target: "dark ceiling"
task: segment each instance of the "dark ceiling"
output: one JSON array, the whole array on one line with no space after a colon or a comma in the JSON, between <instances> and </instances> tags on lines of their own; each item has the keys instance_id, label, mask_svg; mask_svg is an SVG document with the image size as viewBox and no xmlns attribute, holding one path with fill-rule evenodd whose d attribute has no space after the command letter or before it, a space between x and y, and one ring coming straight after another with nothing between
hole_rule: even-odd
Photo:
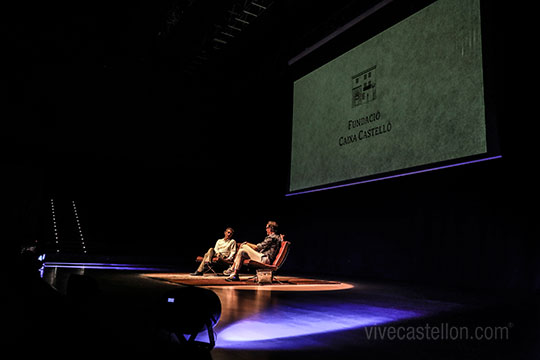
<instances>
[{"instance_id":1,"label":"dark ceiling","mask_svg":"<svg viewBox=\"0 0 540 360\"><path fill-rule=\"evenodd\" d=\"M152 166L176 166L187 161L195 166L202 160L222 164L220 156L235 157L243 154L245 147L259 144L258 135L249 131L272 125L276 132L286 136L288 131L287 60L378 2L374 0L359 1L341 0L318 2L304 0L286 1L258 0L253 1L225 0L178 0L160 1L141 0L137 1L78 2L70 1L17 3L11 6L9 27L10 109L9 135L16 143L37 146L54 153L71 154L75 152L127 156ZM230 153L218 155L211 149L223 139L230 139Z\"/></svg>"},{"instance_id":2,"label":"dark ceiling","mask_svg":"<svg viewBox=\"0 0 540 360\"><path fill-rule=\"evenodd\" d=\"M232 56L241 56L240 51L247 51L254 46L269 44L274 45L272 38L279 38L280 48L271 49L286 57L301 50L380 1L372 0L358 1L344 0L316 2L304 0L285 1L261 0L179 0L157 1L141 0L136 1L88 2L53 2L19 3L13 6L9 30L17 64L40 62L83 63L105 68L133 66L142 66L149 63L159 67L171 60L173 70L189 72L233 47L235 52Z\"/></svg>"}]
</instances>

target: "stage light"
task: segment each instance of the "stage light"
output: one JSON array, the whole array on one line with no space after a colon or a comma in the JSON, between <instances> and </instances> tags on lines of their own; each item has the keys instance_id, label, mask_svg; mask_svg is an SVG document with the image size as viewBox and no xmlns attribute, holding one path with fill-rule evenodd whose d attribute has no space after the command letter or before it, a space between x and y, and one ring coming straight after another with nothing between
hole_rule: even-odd
<instances>
[{"instance_id":1,"label":"stage light","mask_svg":"<svg viewBox=\"0 0 540 360\"><path fill-rule=\"evenodd\" d=\"M213 349L215 345L215 337L213 329L219 321L221 314L221 302L218 296L212 291L207 289L196 287L182 287L168 292L159 300L159 316L158 323L160 328L165 331L176 336L182 345L200 347L209 350ZM198 334L206 331L208 334L208 343L195 340ZM187 340L185 336L189 336Z\"/></svg>"},{"instance_id":2,"label":"stage light","mask_svg":"<svg viewBox=\"0 0 540 360\"><path fill-rule=\"evenodd\" d=\"M223 44L227 44L227 42L223 40L218 38L215 38L212 40Z\"/></svg>"},{"instance_id":3,"label":"stage light","mask_svg":"<svg viewBox=\"0 0 540 360\"><path fill-rule=\"evenodd\" d=\"M247 21L237 17L236 17L233 19L239 22L243 23L247 25L251 24Z\"/></svg>"},{"instance_id":4,"label":"stage light","mask_svg":"<svg viewBox=\"0 0 540 360\"><path fill-rule=\"evenodd\" d=\"M251 16L256 17L257 17L259 16L255 14L246 10L243 10L243 14L244 13Z\"/></svg>"},{"instance_id":5,"label":"stage light","mask_svg":"<svg viewBox=\"0 0 540 360\"><path fill-rule=\"evenodd\" d=\"M263 6L259 4L252 2L251 3L251 4L260 8L264 10L266 10L266 7Z\"/></svg>"},{"instance_id":6,"label":"stage light","mask_svg":"<svg viewBox=\"0 0 540 360\"><path fill-rule=\"evenodd\" d=\"M227 26L232 29L238 31L240 31L241 33L242 29L229 24Z\"/></svg>"}]
</instances>

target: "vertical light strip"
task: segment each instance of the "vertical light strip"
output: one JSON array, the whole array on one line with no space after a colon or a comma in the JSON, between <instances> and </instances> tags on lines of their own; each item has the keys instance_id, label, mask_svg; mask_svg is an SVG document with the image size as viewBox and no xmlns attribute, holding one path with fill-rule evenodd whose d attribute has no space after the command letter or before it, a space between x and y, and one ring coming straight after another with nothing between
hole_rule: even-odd
<instances>
[{"instance_id":1,"label":"vertical light strip","mask_svg":"<svg viewBox=\"0 0 540 360\"><path fill-rule=\"evenodd\" d=\"M59 238L58 229L56 221L56 216L55 209L54 200L52 197L50 202L51 206L51 210L53 227L53 231L55 240L55 244L56 252L59 253L60 251L59 242Z\"/></svg>"},{"instance_id":2,"label":"vertical light strip","mask_svg":"<svg viewBox=\"0 0 540 360\"><path fill-rule=\"evenodd\" d=\"M86 249L85 242L79 218L75 201L72 201L72 204L75 218L77 227L81 241L81 246L84 254L88 253L87 252Z\"/></svg>"}]
</instances>

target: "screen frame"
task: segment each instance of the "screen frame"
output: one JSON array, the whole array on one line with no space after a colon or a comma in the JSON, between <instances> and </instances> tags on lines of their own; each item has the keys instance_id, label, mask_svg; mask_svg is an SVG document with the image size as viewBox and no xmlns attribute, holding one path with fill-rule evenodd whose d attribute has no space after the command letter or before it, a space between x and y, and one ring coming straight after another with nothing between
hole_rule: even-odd
<instances>
[{"instance_id":1,"label":"screen frame","mask_svg":"<svg viewBox=\"0 0 540 360\"><path fill-rule=\"evenodd\" d=\"M384 0L341 26L333 32L291 58L288 63L289 103L289 159L287 190L285 196L291 196L391 179L465 165L469 165L502 158L499 134L497 101L501 95L497 90L495 76L502 66L502 61L496 54L499 39L497 30L502 10L492 2L484 0L480 0L480 21L482 44L482 57L485 117L486 141L487 151L484 153L416 166L314 186L291 191L293 116L293 104L294 82L350 50L360 45L439 0L414 0L406 2L395 2L391 0Z\"/></svg>"}]
</instances>

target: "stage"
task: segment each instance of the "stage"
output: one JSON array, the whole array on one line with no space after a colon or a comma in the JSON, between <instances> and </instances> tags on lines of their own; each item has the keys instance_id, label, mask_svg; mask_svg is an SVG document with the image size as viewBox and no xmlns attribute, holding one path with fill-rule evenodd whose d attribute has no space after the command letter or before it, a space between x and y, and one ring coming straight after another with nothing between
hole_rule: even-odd
<instances>
[{"instance_id":1,"label":"stage","mask_svg":"<svg viewBox=\"0 0 540 360\"><path fill-rule=\"evenodd\" d=\"M156 321L158 302L168 291L189 285L174 283L173 278L188 280L192 278L185 272L151 266L118 264L109 266L91 264L62 266L57 264L45 266L40 280L34 279L31 287L25 288L20 284L10 301L12 325L16 330L14 342L22 352L98 355L108 357L147 354L152 355L172 355L182 358L202 357L212 359L295 359L299 358L324 359L331 357L392 359L397 358L433 359L532 358L538 333L536 298L531 296L415 286L408 284L345 278L309 277L311 284L279 284L265 285L249 284L211 285L203 287L216 293L221 302L221 316L215 328L216 343L213 349L195 355L173 336L157 329ZM277 277L289 281L308 278L284 274ZM67 296L69 278L78 280L78 287L73 286ZM208 342L208 336L203 332L197 336L197 341ZM21 313L26 323L21 322Z\"/></svg>"},{"instance_id":2,"label":"stage","mask_svg":"<svg viewBox=\"0 0 540 360\"><path fill-rule=\"evenodd\" d=\"M277 276L273 277L272 282L258 282L255 274L240 274L240 281L228 282L225 276L218 274L210 274L208 273L203 276L192 276L186 273L161 273L143 273L141 276L180 285L205 287L214 289L219 288L226 287L230 289L266 291L331 291L348 289L355 286L343 282L312 278L288 276Z\"/></svg>"}]
</instances>

